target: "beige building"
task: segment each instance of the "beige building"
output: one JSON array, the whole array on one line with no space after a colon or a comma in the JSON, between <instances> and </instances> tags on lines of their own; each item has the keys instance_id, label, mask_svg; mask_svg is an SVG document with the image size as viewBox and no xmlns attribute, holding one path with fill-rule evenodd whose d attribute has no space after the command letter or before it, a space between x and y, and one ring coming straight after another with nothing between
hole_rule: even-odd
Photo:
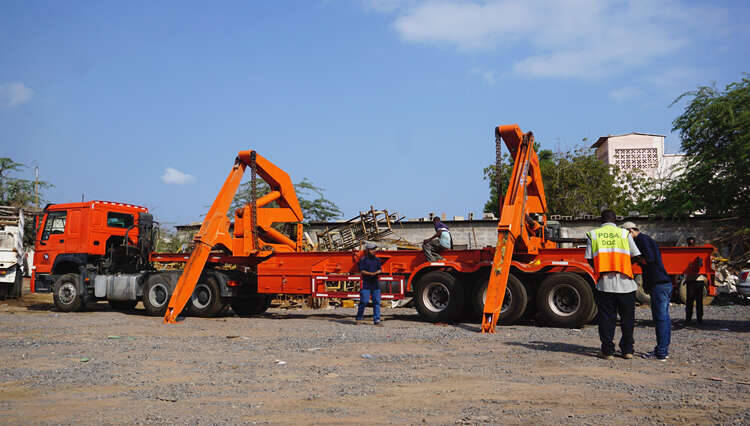
<instances>
[{"instance_id":1,"label":"beige building","mask_svg":"<svg viewBox=\"0 0 750 426\"><path fill-rule=\"evenodd\" d=\"M627 134L601 137L591 146L595 151L597 158L606 164L617 165L620 169L628 171L639 169L652 178L667 178L674 172L674 166L683 159L684 154L664 154L664 135L631 132Z\"/></svg>"}]
</instances>

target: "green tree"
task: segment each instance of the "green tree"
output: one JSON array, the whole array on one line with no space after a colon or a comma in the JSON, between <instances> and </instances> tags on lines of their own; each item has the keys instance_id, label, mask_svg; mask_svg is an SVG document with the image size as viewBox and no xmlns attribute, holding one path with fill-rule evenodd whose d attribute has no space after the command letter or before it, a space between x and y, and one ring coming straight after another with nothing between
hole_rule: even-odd
<instances>
[{"instance_id":1,"label":"green tree","mask_svg":"<svg viewBox=\"0 0 750 426\"><path fill-rule=\"evenodd\" d=\"M555 152L548 150L539 150L539 146L535 143L535 149L538 153L548 207L548 213L564 215L598 214L604 207L612 208L619 213L627 211L628 205L627 197L616 184L616 173L611 173L609 167L597 159L594 153L589 148L579 148L566 152ZM497 186L494 182L496 166L492 165L484 168L484 178L490 181L490 198L485 205L485 211L498 214L497 193ZM508 154L504 154L500 167L501 184L501 192L505 194L512 170L513 163Z\"/></svg>"},{"instance_id":2,"label":"green tree","mask_svg":"<svg viewBox=\"0 0 750 426\"><path fill-rule=\"evenodd\" d=\"M25 165L16 162L9 158L0 158L0 205L19 207L29 207L34 205L36 200L34 186L34 181L20 178L11 177L11 174L20 172L27 167ZM44 201L41 194L43 190L53 186L45 181L38 181L38 187L40 194L40 203Z\"/></svg>"},{"instance_id":3,"label":"green tree","mask_svg":"<svg viewBox=\"0 0 750 426\"><path fill-rule=\"evenodd\" d=\"M703 86L683 94L674 101L673 105L683 99L691 99L683 113L673 121L673 131L679 131L682 149L687 155L680 168L682 172L666 189L660 207L665 213L673 215L686 215L696 211L702 211L709 215L745 217L746 222L750 208L750 78L744 77L741 81L728 84L722 92L714 87Z\"/></svg>"},{"instance_id":4,"label":"green tree","mask_svg":"<svg viewBox=\"0 0 750 426\"><path fill-rule=\"evenodd\" d=\"M324 189L315 185L306 178L294 185L297 197L305 219L305 221L327 221L338 218L342 216L342 212L335 203L325 198L324 193ZM243 207L251 202L252 187L251 181L247 181L241 184L232 202L229 214L233 215L235 210ZM259 178L256 185L257 199L270 192L270 188L268 184Z\"/></svg>"}]
</instances>

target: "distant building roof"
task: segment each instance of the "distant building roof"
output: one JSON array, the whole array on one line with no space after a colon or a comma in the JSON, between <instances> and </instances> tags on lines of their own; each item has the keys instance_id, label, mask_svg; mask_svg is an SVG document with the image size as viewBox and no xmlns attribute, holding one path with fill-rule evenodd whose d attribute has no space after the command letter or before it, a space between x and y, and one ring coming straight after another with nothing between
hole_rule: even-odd
<instances>
[{"instance_id":1,"label":"distant building roof","mask_svg":"<svg viewBox=\"0 0 750 426\"><path fill-rule=\"evenodd\" d=\"M635 132L630 132L630 133L618 135L613 135L603 136L598 139L591 147L592 148L597 148L602 144L609 138L625 136L633 135L650 136L654 136L665 137L665 135L654 134Z\"/></svg>"}]
</instances>

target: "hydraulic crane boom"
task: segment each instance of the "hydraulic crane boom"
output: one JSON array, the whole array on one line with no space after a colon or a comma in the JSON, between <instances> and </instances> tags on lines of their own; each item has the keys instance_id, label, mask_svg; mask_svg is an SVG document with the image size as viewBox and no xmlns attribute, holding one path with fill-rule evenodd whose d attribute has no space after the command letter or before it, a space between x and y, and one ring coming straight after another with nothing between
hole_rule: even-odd
<instances>
[{"instance_id":1,"label":"hydraulic crane boom","mask_svg":"<svg viewBox=\"0 0 750 426\"><path fill-rule=\"evenodd\" d=\"M248 264L271 255L275 252L293 252L302 250L302 225L303 215L291 180L288 174L254 151L240 151L230 173L210 209L199 231L194 238L194 248L169 302L164 319L164 323L174 323L191 296L211 251L216 248L221 248L235 256L244 258L243 262ZM232 236L229 231L230 221L227 214L247 166L251 168L251 202L235 212L234 231ZM272 223L296 223L296 242L272 227ZM256 173L270 186L270 192L256 199ZM264 207L275 201L279 207Z\"/></svg>"},{"instance_id":2,"label":"hydraulic crane boom","mask_svg":"<svg viewBox=\"0 0 750 426\"><path fill-rule=\"evenodd\" d=\"M512 175L500 209L500 218L498 224L498 239L488 285L482 319L481 332L493 333L503 304L513 253L537 254L540 248L546 245L544 233L546 222L546 201L538 158L533 146L534 138L531 132L523 133L517 125L504 125L496 128L495 132L498 173L500 164L500 139L504 141L511 155L514 159ZM498 195L500 190L498 181Z\"/></svg>"}]
</instances>

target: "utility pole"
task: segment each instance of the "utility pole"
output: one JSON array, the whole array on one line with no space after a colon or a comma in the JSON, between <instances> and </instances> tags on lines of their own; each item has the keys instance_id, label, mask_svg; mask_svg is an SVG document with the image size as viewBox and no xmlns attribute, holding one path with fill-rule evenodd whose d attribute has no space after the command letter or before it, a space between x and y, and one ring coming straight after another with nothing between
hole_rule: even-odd
<instances>
[{"instance_id":1,"label":"utility pole","mask_svg":"<svg viewBox=\"0 0 750 426\"><path fill-rule=\"evenodd\" d=\"M39 196L38 189L39 171L39 167L35 165L35 181L34 185L35 195L35 203L37 210L39 207Z\"/></svg>"}]
</instances>

